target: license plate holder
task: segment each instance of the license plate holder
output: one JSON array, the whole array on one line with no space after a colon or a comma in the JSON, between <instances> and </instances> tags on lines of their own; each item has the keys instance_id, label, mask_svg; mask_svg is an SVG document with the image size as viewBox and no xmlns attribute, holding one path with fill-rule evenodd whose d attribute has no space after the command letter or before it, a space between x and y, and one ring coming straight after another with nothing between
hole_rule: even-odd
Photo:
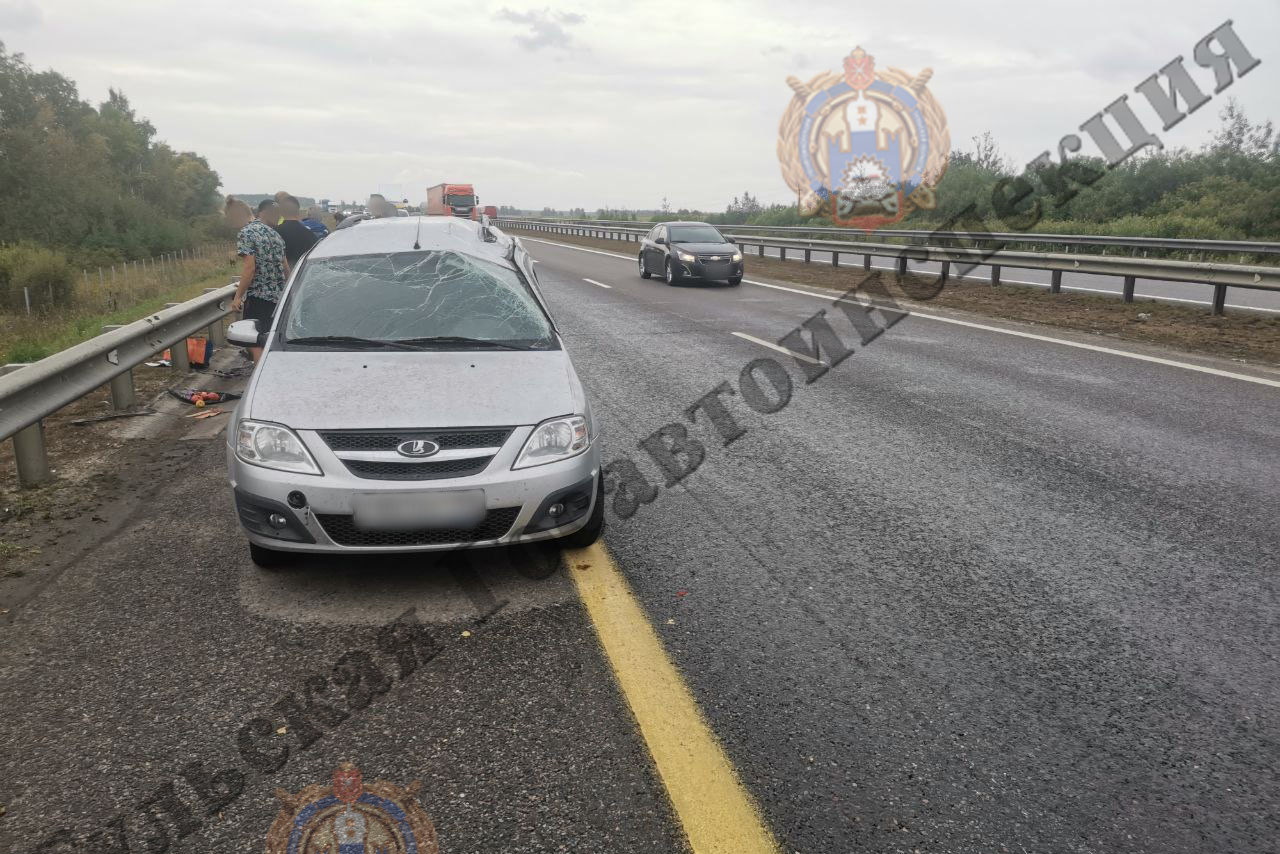
<instances>
[{"instance_id":1,"label":"license plate holder","mask_svg":"<svg viewBox=\"0 0 1280 854\"><path fill-rule=\"evenodd\" d=\"M485 515L485 497L482 489L401 493L357 493L353 502L353 524L357 529L369 531L386 530L409 530L472 529L481 523Z\"/></svg>"}]
</instances>

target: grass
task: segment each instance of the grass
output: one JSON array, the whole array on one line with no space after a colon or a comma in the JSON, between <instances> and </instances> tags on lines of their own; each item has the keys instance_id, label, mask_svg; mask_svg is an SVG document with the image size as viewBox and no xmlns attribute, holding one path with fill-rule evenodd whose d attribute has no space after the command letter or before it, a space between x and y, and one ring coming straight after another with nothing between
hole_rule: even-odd
<instances>
[{"instance_id":1,"label":"grass","mask_svg":"<svg viewBox=\"0 0 1280 854\"><path fill-rule=\"evenodd\" d=\"M103 306L98 299L79 299L66 309L37 314L0 314L0 362L8 363L37 361L100 334L102 326L130 323L162 309L166 303L181 302L199 296L205 288L225 285L234 274L233 264L228 260L190 261L179 274L166 279L145 282L127 292L111 294L110 306Z\"/></svg>"}]
</instances>

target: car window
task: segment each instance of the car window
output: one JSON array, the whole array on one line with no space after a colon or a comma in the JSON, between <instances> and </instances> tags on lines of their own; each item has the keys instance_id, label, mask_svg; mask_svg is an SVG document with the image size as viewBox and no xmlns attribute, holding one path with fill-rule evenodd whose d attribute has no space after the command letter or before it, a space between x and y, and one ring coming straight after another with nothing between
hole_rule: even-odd
<instances>
[{"instance_id":1,"label":"car window","mask_svg":"<svg viewBox=\"0 0 1280 854\"><path fill-rule=\"evenodd\" d=\"M670 230L672 243L725 243L723 236L714 227L707 225L694 225L692 226L673 226Z\"/></svg>"},{"instance_id":2,"label":"car window","mask_svg":"<svg viewBox=\"0 0 1280 854\"><path fill-rule=\"evenodd\" d=\"M656 229L655 236L655 240L659 238L664 238L666 235L666 226L660 226Z\"/></svg>"},{"instance_id":3,"label":"car window","mask_svg":"<svg viewBox=\"0 0 1280 854\"><path fill-rule=\"evenodd\" d=\"M309 259L301 270L287 302L282 326L286 339L344 336L382 340L400 340L445 337L471 338L521 346L556 347L550 323L525 282L514 269L450 250Z\"/></svg>"}]
</instances>

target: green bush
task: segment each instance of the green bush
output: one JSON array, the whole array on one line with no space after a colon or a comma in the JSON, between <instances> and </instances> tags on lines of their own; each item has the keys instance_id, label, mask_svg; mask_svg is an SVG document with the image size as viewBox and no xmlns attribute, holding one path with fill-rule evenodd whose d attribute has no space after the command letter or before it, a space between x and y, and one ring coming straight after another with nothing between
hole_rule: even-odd
<instances>
[{"instance_id":1,"label":"green bush","mask_svg":"<svg viewBox=\"0 0 1280 854\"><path fill-rule=\"evenodd\" d=\"M6 309L13 312L25 311L28 297L32 310L64 306L71 302L73 294L75 273L65 256L55 251L27 244L20 244L0 249L0 296Z\"/></svg>"}]
</instances>

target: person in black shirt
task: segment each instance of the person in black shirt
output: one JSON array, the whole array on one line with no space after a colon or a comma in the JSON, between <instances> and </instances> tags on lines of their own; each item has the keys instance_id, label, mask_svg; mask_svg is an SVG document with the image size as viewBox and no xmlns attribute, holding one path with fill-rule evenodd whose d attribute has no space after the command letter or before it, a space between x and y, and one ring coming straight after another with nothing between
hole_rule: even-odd
<instances>
[{"instance_id":1,"label":"person in black shirt","mask_svg":"<svg viewBox=\"0 0 1280 854\"><path fill-rule=\"evenodd\" d=\"M301 222L301 208L297 198L287 194L279 203L282 220L276 229L285 242L285 255L291 267L296 266L298 260L310 250L319 239L315 233Z\"/></svg>"}]
</instances>

